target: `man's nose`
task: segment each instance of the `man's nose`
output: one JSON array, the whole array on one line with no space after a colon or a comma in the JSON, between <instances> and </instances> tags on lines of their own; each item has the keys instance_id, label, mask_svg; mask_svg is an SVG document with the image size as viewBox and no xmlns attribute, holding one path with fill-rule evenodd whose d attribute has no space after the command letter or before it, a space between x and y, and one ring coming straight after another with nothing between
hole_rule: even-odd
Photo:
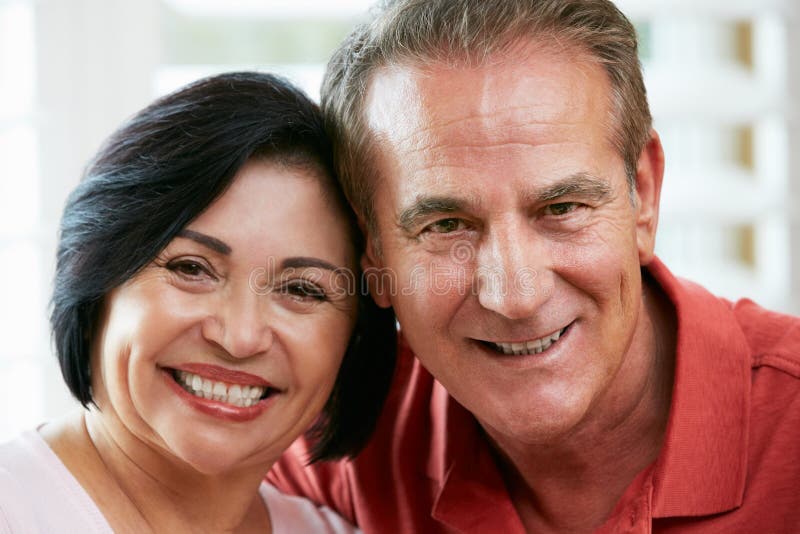
<instances>
[{"instance_id":1,"label":"man's nose","mask_svg":"<svg viewBox=\"0 0 800 534\"><path fill-rule=\"evenodd\" d=\"M270 315L270 299L251 289L248 285L244 285L234 289L222 299L217 308L210 314L203 326L203 335L209 340L219 345L231 356L239 359L248 358L268 351L273 343L273 327Z\"/></svg>"},{"instance_id":2,"label":"man's nose","mask_svg":"<svg viewBox=\"0 0 800 534\"><path fill-rule=\"evenodd\" d=\"M549 254L544 240L528 225L523 222L505 224L492 230L485 238L478 251L474 282L481 306L510 319L522 319L531 317L552 291L552 275L549 263Z\"/></svg>"}]
</instances>

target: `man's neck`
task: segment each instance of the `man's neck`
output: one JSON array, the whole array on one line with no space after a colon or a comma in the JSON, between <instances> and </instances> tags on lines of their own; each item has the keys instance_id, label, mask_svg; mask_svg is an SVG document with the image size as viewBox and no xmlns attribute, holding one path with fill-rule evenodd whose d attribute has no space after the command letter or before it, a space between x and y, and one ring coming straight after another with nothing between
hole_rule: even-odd
<instances>
[{"instance_id":1,"label":"man's neck","mask_svg":"<svg viewBox=\"0 0 800 534\"><path fill-rule=\"evenodd\" d=\"M585 421L571 433L549 443L532 445L516 443L493 436L491 431L486 431L495 448L496 457L512 500L527 530L533 532L592 532L604 523L633 480L657 458L662 445L668 420L672 389L675 346L675 321L672 308L658 288L644 291L642 317L644 322L639 339L634 339L630 350L640 351L639 356L648 360L647 371L638 380L640 387L627 396L613 391L607 397L614 399L614 410L600 411L605 417Z\"/></svg>"}]
</instances>

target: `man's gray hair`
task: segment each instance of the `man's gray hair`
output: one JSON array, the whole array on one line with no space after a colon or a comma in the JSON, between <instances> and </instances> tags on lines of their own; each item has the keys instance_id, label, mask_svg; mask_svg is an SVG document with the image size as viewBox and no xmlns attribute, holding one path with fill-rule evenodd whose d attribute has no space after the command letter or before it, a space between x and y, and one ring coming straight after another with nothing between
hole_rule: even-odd
<instances>
[{"instance_id":1,"label":"man's gray hair","mask_svg":"<svg viewBox=\"0 0 800 534\"><path fill-rule=\"evenodd\" d=\"M423 65L431 62L480 64L491 56L527 42L555 47L568 53L572 50L601 64L608 76L611 86L612 110L610 139L624 161L629 184L633 191L638 157L648 141L652 121L637 52L637 37L633 26L610 0L385 0L373 8L368 21L355 29L336 51L328 64L322 87L322 107L334 144L336 168L345 193L359 215L374 231L373 194L379 177L375 167L376 155L373 140L364 116L364 103L372 75L380 68L395 65Z\"/></svg>"}]
</instances>

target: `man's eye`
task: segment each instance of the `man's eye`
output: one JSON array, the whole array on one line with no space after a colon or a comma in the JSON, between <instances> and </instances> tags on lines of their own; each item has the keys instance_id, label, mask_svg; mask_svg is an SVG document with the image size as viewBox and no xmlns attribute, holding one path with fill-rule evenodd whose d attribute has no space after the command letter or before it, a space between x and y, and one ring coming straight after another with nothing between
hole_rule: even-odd
<instances>
[{"instance_id":1,"label":"man's eye","mask_svg":"<svg viewBox=\"0 0 800 534\"><path fill-rule=\"evenodd\" d=\"M448 218L439 220L427 226L425 230L435 233L450 233L464 228L464 224L462 220L455 218Z\"/></svg>"},{"instance_id":2,"label":"man's eye","mask_svg":"<svg viewBox=\"0 0 800 534\"><path fill-rule=\"evenodd\" d=\"M564 215L573 211L578 208L581 204L574 202L563 202L549 205L545 208L545 213L548 215L552 215L557 216Z\"/></svg>"}]
</instances>

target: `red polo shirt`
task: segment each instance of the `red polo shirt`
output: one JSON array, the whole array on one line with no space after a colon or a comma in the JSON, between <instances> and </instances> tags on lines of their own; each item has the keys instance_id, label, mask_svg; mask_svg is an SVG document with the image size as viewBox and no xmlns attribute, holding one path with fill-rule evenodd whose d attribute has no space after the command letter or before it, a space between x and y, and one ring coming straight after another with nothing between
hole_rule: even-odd
<instances>
[{"instance_id":1,"label":"red polo shirt","mask_svg":"<svg viewBox=\"0 0 800 534\"><path fill-rule=\"evenodd\" d=\"M746 299L734 304L714 296L695 284L676 279L657 259L647 269L674 304L678 320L675 382L664 446L657 460L634 480L599 532L628 532L779 533L800 532L800 319L766 311ZM293 445L271 472L268 479L284 491L303 495L335 509L359 525L367 533L495 532L510 534L524 531L487 444L476 422L418 362L406 344L401 340L395 380L374 436L357 459L305 467L306 449L302 440Z\"/></svg>"}]
</instances>

